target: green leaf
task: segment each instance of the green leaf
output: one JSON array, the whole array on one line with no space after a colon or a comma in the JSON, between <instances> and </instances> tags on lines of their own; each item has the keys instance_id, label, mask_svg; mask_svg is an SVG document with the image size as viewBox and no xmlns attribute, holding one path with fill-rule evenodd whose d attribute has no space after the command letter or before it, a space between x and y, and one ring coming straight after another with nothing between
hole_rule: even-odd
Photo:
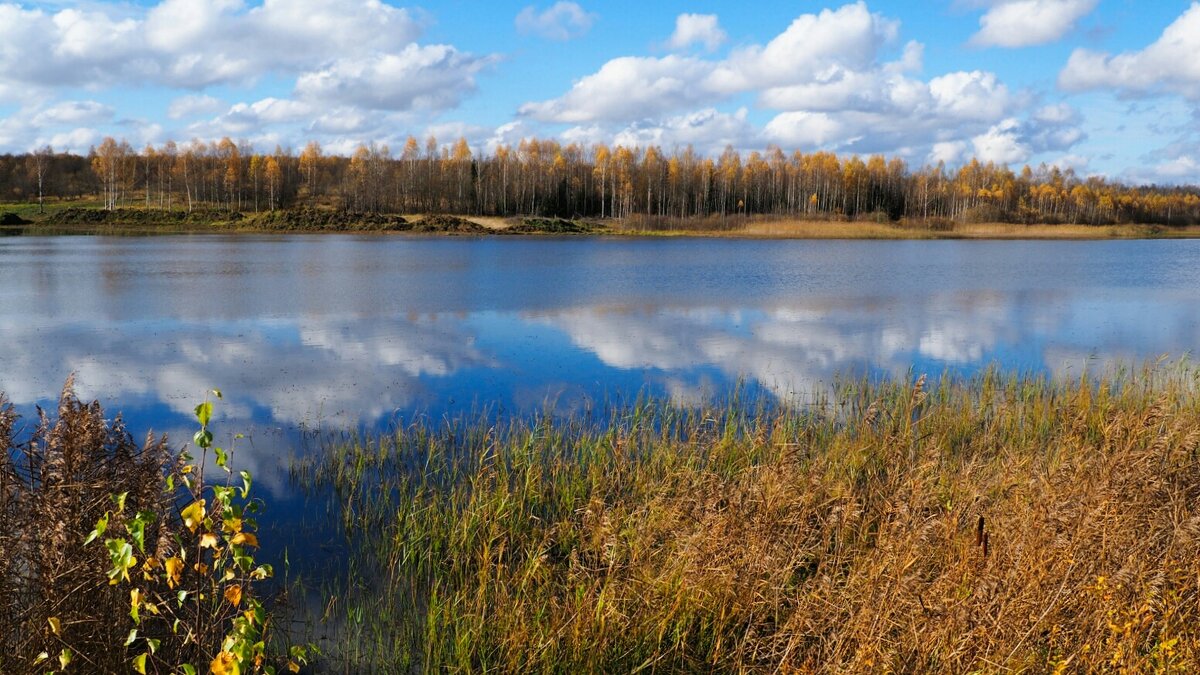
<instances>
[{"instance_id":1,"label":"green leaf","mask_svg":"<svg viewBox=\"0 0 1200 675\"><path fill-rule=\"evenodd\" d=\"M216 398L221 399L223 398L223 395L220 389L212 389L211 392Z\"/></svg>"},{"instance_id":2,"label":"green leaf","mask_svg":"<svg viewBox=\"0 0 1200 675\"><path fill-rule=\"evenodd\" d=\"M113 584L120 580L129 580L128 570L136 564L133 554L133 546L123 539L107 539L104 544L109 551L112 567L107 573Z\"/></svg>"},{"instance_id":3,"label":"green leaf","mask_svg":"<svg viewBox=\"0 0 1200 675\"><path fill-rule=\"evenodd\" d=\"M156 638L147 638L146 641L149 649L149 653L153 654L156 653L161 643L161 640Z\"/></svg>"},{"instance_id":4,"label":"green leaf","mask_svg":"<svg viewBox=\"0 0 1200 675\"><path fill-rule=\"evenodd\" d=\"M42 651L37 656L32 663L37 664L50 658L48 652Z\"/></svg>"},{"instance_id":5,"label":"green leaf","mask_svg":"<svg viewBox=\"0 0 1200 675\"><path fill-rule=\"evenodd\" d=\"M124 492L113 497L116 507L117 513L121 513L123 512L128 494L128 492Z\"/></svg>"},{"instance_id":6,"label":"green leaf","mask_svg":"<svg viewBox=\"0 0 1200 675\"><path fill-rule=\"evenodd\" d=\"M66 669L73 659L73 651L69 648L63 648L58 657L61 668Z\"/></svg>"},{"instance_id":7,"label":"green leaf","mask_svg":"<svg viewBox=\"0 0 1200 675\"><path fill-rule=\"evenodd\" d=\"M139 551L144 552L145 548L144 544L145 528L148 523L152 522L155 516L153 512L143 511L138 513L136 517L125 526L137 546Z\"/></svg>"},{"instance_id":8,"label":"green leaf","mask_svg":"<svg viewBox=\"0 0 1200 675\"><path fill-rule=\"evenodd\" d=\"M210 447L213 439L213 434L206 429L201 429L194 434L193 441L197 447L206 448Z\"/></svg>"},{"instance_id":9,"label":"green leaf","mask_svg":"<svg viewBox=\"0 0 1200 675\"><path fill-rule=\"evenodd\" d=\"M106 512L97 522L95 527L89 534L85 540L83 545L87 545L104 534L107 528L110 512Z\"/></svg>"},{"instance_id":10,"label":"green leaf","mask_svg":"<svg viewBox=\"0 0 1200 675\"><path fill-rule=\"evenodd\" d=\"M202 427L207 427L211 419L212 405L210 402L206 401L196 406L195 411L195 415L197 419Z\"/></svg>"},{"instance_id":11,"label":"green leaf","mask_svg":"<svg viewBox=\"0 0 1200 675\"><path fill-rule=\"evenodd\" d=\"M225 469L228 473L230 470L228 467L228 455L225 450L219 447L215 447L214 451L216 455L216 465L219 467Z\"/></svg>"},{"instance_id":12,"label":"green leaf","mask_svg":"<svg viewBox=\"0 0 1200 675\"><path fill-rule=\"evenodd\" d=\"M192 664L185 663L178 666L186 675L197 675L197 670Z\"/></svg>"},{"instance_id":13,"label":"green leaf","mask_svg":"<svg viewBox=\"0 0 1200 675\"><path fill-rule=\"evenodd\" d=\"M143 675L146 675L146 666L147 654L143 653L135 657L132 662L132 666L135 671Z\"/></svg>"},{"instance_id":14,"label":"green leaf","mask_svg":"<svg viewBox=\"0 0 1200 675\"><path fill-rule=\"evenodd\" d=\"M127 647L133 643L137 639L138 631L136 628L130 631L128 636L124 644Z\"/></svg>"},{"instance_id":15,"label":"green leaf","mask_svg":"<svg viewBox=\"0 0 1200 675\"><path fill-rule=\"evenodd\" d=\"M242 479L243 486L241 498L246 499L250 491L252 482L251 475L248 471L239 471L239 473Z\"/></svg>"}]
</instances>

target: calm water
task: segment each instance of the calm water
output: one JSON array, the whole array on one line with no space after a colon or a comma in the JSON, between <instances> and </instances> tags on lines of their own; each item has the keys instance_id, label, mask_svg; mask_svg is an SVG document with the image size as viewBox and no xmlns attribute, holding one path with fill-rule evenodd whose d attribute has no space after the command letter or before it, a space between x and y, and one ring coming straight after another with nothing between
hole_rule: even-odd
<instances>
[{"instance_id":1,"label":"calm water","mask_svg":"<svg viewBox=\"0 0 1200 675\"><path fill-rule=\"evenodd\" d=\"M577 411L649 392L692 403L722 393L735 381L792 402L828 384L836 373L970 372L990 363L1059 375L1194 351L1200 339L1200 241L1054 242L885 242L499 238L477 239L321 235L280 237L208 236L141 238L65 237L0 238L0 386L25 414L53 402L67 374L75 371L81 396L100 399L108 411L122 410L137 433L151 427L183 441L192 435L191 409L209 387L223 388L228 399L218 407L218 431L249 435L237 458L277 500L290 498L282 469L304 431L380 428L416 416L459 415L486 407L507 411Z\"/></svg>"}]
</instances>

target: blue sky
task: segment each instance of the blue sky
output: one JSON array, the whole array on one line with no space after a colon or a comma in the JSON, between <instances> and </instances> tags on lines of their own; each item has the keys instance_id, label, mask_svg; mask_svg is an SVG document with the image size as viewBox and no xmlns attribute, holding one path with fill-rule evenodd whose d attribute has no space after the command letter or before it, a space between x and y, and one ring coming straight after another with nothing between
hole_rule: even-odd
<instances>
[{"instance_id":1,"label":"blue sky","mask_svg":"<svg viewBox=\"0 0 1200 675\"><path fill-rule=\"evenodd\" d=\"M107 134L138 144L232 137L264 150L318 140L330 152L350 152L359 142L383 142L397 150L409 134L450 143L462 135L481 153L528 136L555 137L567 142L693 147L714 154L729 144L746 151L776 145L788 150L899 154L915 166L940 160L952 165L972 156L1017 167L1042 162L1136 182L1200 182L1200 3L1188 1L1078 0L909 0L726 2L595 0L524 2L454 0L408 4L368 0L143 0L139 2L0 2L0 151L21 151L46 145L83 152Z\"/></svg>"}]
</instances>

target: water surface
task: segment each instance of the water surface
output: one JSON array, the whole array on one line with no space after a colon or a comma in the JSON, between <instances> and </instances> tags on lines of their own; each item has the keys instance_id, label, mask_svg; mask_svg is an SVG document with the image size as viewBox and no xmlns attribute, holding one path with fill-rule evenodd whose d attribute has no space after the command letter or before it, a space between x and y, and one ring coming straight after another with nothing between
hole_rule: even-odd
<instances>
[{"instance_id":1,"label":"water surface","mask_svg":"<svg viewBox=\"0 0 1200 675\"><path fill-rule=\"evenodd\" d=\"M791 404L828 385L836 374L969 373L988 364L1058 375L1193 351L1200 340L1200 241L983 242L979 241L792 241L589 238L434 238L338 235L258 236L196 235L148 238L10 237L0 241L0 386L25 414L54 402L67 374L76 373L79 393L123 412L134 430L156 429L182 441L192 436L191 410L209 388L220 387L228 396L217 410L217 433L246 433L236 464L251 469L277 500L289 496L282 469L304 433L348 429L373 430L415 418L466 415L483 408L501 412L580 411L650 393L692 404L727 391L736 382Z\"/></svg>"}]
</instances>

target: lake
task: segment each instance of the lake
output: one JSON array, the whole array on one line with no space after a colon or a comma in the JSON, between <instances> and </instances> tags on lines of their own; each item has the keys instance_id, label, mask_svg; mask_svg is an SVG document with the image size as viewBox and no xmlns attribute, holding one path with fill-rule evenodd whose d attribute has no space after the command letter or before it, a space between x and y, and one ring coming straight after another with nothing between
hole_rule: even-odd
<instances>
[{"instance_id":1,"label":"lake","mask_svg":"<svg viewBox=\"0 0 1200 675\"><path fill-rule=\"evenodd\" d=\"M235 463L252 471L275 500L288 501L287 457L330 432L383 429L422 416L435 419L481 414L584 413L652 393L690 404L722 396L735 384L792 405L829 386L836 375L970 374L989 364L1064 377L1193 351L1200 342L1200 241L794 241L628 238L436 238L334 235L262 236L197 235L149 238L0 237L0 386L27 417L37 405L52 406L67 374L75 372L80 397L99 399L110 414L122 410L136 437L151 427L181 442L192 437L192 409L213 386L226 392L214 424L220 440L244 432Z\"/></svg>"}]
</instances>

